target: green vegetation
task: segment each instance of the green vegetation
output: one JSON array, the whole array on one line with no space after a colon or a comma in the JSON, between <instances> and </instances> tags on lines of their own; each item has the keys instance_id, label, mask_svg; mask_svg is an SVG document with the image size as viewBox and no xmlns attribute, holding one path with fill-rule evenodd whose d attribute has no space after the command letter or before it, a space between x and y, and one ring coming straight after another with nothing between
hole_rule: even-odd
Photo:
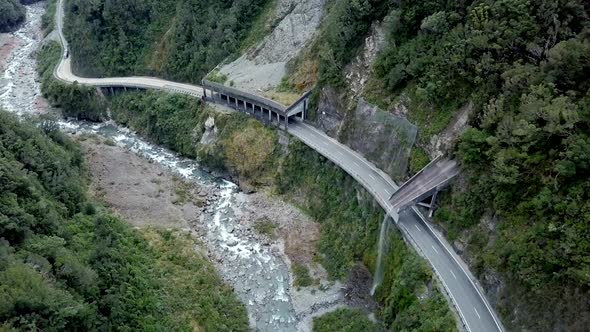
<instances>
[{"instance_id":1,"label":"green vegetation","mask_svg":"<svg viewBox=\"0 0 590 332\"><path fill-rule=\"evenodd\" d=\"M498 295L498 307L508 328L516 330L582 330L590 324L590 308L580 304L590 299L590 257L589 202L590 75L590 8L587 1L577 0L486 0L450 2L445 0L419 1L334 1L329 4L327 16L316 41L295 65L289 81L291 87L304 86L303 63L316 62L318 89L328 85L344 91L343 68L356 54L372 22L383 18L387 41L374 66L375 72L366 91L367 99L385 109L403 99L409 111L408 119L420 127L419 141L424 144L444 129L460 108L472 102L471 128L462 137L456 152L463 165L465 180L443 199L437 218L452 239L463 238L467 243L467 250L477 274L488 280L500 280L502 286ZM428 160L421 149L414 149L409 167L414 172Z\"/></svg>"},{"instance_id":2,"label":"green vegetation","mask_svg":"<svg viewBox=\"0 0 590 332\"><path fill-rule=\"evenodd\" d=\"M341 308L317 318L314 318L313 323L313 332L355 332L359 331L368 332L378 332L385 330L377 324L370 321L366 313L360 310L353 310L345 308Z\"/></svg>"},{"instance_id":3,"label":"green vegetation","mask_svg":"<svg viewBox=\"0 0 590 332\"><path fill-rule=\"evenodd\" d=\"M42 16L41 28L42 28L44 35L46 35L54 29L55 25L55 19L58 1L59 0L47 0L46 3L45 11Z\"/></svg>"},{"instance_id":4,"label":"green vegetation","mask_svg":"<svg viewBox=\"0 0 590 332\"><path fill-rule=\"evenodd\" d=\"M500 297L499 306L510 328L517 330L551 330L558 327L574 331L590 322L590 309L579 307L580 299L590 299L589 274L590 232L588 228L589 170L590 102L590 35L587 3L579 0L543 1L539 0L468 1L451 3L437 0L422 2L402 1L392 5L386 20L388 45L379 57L375 67L377 76L384 84L384 89L394 95L407 94L411 100L409 119L420 124L423 141L442 129L459 108L469 102L474 102L473 127L463 135L457 152L466 172L467 188L456 188L437 215L453 239L469 229L468 251L474 259L475 271L482 276L496 270L507 285ZM480 224L482 214L498 226L494 232ZM525 297L514 296L522 293L531 294Z\"/></svg>"},{"instance_id":5,"label":"green vegetation","mask_svg":"<svg viewBox=\"0 0 590 332\"><path fill-rule=\"evenodd\" d=\"M14 116L0 111L0 266L0 330L149 330L153 331L184 330L246 331L249 327L245 308L237 299L230 288L222 283L211 264L194 253L192 240L186 235L150 230L140 233L116 218L88 197L85 184L81 180L84 176L83 157L78 146L58 131L57 126L45 120L34 125L19 122Z\"/></svg>"},{"instance_id":6,"label":"green vegetation","mask_svg":"<svg viewBox=\"0 0 590 332\"><path fill-rule=\"evenodd\" d=\"M247 34L241 43L240 50L242 52L246 51L250 47L254 46L270 33L271 33L280 20L271 21L274 15L277 4L277 0L267 0L259 12L254 19L249 30Z\"/></svg>"},{"instance_id":7,"label":"green vegetation","mask_svg":"<svg viewBox=\"0 0 590 332\"><path fill-rule=\"evenodd\" d=\"M96 92L96 88L78 85L76 82L73 84L67 84L57 80L53 75L55 66L59 63L62 53L60 43L53 41L44 45L37 54L37 70L41 78L41 90L44 96L53 106L61 108L64 116L93 121L102 121L105 117L106 107L105 100Z\"/></svg>"},{"instance_id":8,"label":"green vegetation","mask_svg":"<svg viewBox=\"0 0 590 332\"><path fill-rule=\"evenodd\" d=\"M237 170L239 183L240 177L251 178L259 178L261 174L265 169L263 166L269 159L273 152L275 144L275 140L272 134L261 126L247 126L246 128L238 132L233 133L230 138L225 144L225 155L228 163Z\"/></svg>"},{"instance_id":9,"label":"green vegetation","mask_svg":"<svg viewBox=\"0 0 590 332\"><path fill-rule=\"evenodd\" d=\"M204 123L208 116L208 112L198 99L176 94L150 92L132 92L115 95L111 100L111 108L113 119L119 123L139 131L143 135L158 143L175 150L185 156L197 158L199 147L198 143L204 130Z\"/></svg>"},{"instance_id":10,"label":"green vegetation","mask_svg":"<svg viewBox=\"0 0 590 332\"><path fill-rule=\"evenodd\" d=\"M207 0L174 0L100 1L68 0L66 9L65 32L71 46L72 65L77 74L92 76L122 76L134 74L158 76L169 79L194 83L199 82L203 76L229 56L237 55L254 21L269 0L241 0L229 1Z\"/></svg>"},{"instance_id":11,"label":"green vegetation","mask_svg":"<svg viewBox=\"0 0 590 332\"><path fill-rule=\"evenodd\" d=\"M292 269L294 276L294 280L293 284L297 287L306 287L310 286L314 284L314 280L311 276L309 270L309 269L306 265L302 264L294 263L292 267Z\"/></svg>"},{"instance_id":12,"label":"green vegetation","mask_svg":"<svg viewBox=\"0 0 590 332\"><path fill-rule=\"evenodd\" d=\"M227 75L219 73L221 72L217 68L208 74L206 78L210 81L215 82L220 84L224 84L227 80L228 79Z\"/></svg>"},{"instance_id":13,"label":"green vegetation","mask_svg":"<svg viewBox=\"0 0 590 332\"><path fill-rule=\"evenodd\" d=\"M25 17L25 7L17 0L3 0L0 4L0 33L12 31L16 26L24 21Z\"/></svg>"},{"instance_id":14,"label":"green vegetation","mask_svg":"<svg viewBox=\"0 0 590 332\"><path fill-rule=\"evenodd\" d=\"M430 158L426 151L421 148L417 146L414 146L411 152L409 162L409 168L411 173L414 174L421 170L423 168L430 162Z\"/></svg>"},{"instance_id":15,"label":"green vegetation","mask_svg":"<svg viewBox=\"0 0 590 332\"><path fill-rule=\"evenodd\" d=\"M319 56L319 75L318 82L320 86L329 85L336 87L343 87L344 83L342 74L343 68L356 54L370 28L372 22L380 19L386 15L389 3L394 1L370 0L362 1L334 0L328 10L328 13L322 26L320 35L316 40L317 53Z\"/></svg>"},{"instance_id":16,"label":"green vegetation","mask_svg":"<svg viewBox=\"0 0 590 332\"><path fill-rule=\"evenodd\" d=\"M255 222L254 225L254 230L260 234L265 235L271 238L276 238L275 231L277 227L275 223L270 220L267 217L263 217Z\"/></svg>"},{"instance_id":17,"label":"green vegetation","mask_svg":"<svg viewBox=\"0 0 590 332\"><path fill-rule=\"evenodd\" d=\"M425 261L408 248L398 232L390 234L388 253L384 265L384 275L383 282L376 291L376 296L380 303L383 303L382 314L383 323L394 331L456 331L456 322L448 307L448 303L438 289L432 286L433 280L432 271Z\"/></svg>"}]
</instances>

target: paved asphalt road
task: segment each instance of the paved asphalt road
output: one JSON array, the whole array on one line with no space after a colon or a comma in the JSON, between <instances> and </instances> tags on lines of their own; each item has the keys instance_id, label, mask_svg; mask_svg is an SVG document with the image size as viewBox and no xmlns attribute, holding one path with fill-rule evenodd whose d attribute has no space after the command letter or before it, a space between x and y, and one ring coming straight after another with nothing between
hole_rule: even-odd
<instances>
[{"instance_id":1,"label":"paved asphalt road","mask_svg":"<svg viewBox=\"0 0 590 332\"><path fill-rule=\"evenodd\" d=\"M399 216L392 208L389 199L398 188L391 178L357 153L313 127L303 123L296 122L289 125L289 133L296 137L338 165L365 187L376 199L383 208L390 213L400 229L415 247L430 263L446 289L467 328L472 332L503 331L497 319L482 294L474 283L471 275L447 242L422 218L415 208L405 210ZM82 84L104 87L124 87L151 88L179 92L199 97L203 94L201 87L148 77L88 78L77 77L71 70L70 58L62 59L54 74L60 80L71 83L77 81ZM63 19L63 0L60 0L57 12L58 30L62 44L67 50L68 46L62 31Z\"/></svg>"}]
</instances>

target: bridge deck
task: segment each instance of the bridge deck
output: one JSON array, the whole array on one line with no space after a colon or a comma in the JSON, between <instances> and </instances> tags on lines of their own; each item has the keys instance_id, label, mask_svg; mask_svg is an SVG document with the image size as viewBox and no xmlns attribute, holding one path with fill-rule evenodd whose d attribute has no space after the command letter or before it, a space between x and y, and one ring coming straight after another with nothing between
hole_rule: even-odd
<instances>
[{"instance_id":1,"label":"bridge deck","mask_svg":"<svg viewBox=\"0 0 590 332\"><path fill-rule=\"evenodd\" d=\"M395 210L399 210L416 203L431 195L436 191L440 190L444 186L454 177L459 173L459 168L456 160L443 159L439 159L435 162L430 164L417 175L404 184L398 191L391 196L389 200Z\"/></svg>"}]
</instances>

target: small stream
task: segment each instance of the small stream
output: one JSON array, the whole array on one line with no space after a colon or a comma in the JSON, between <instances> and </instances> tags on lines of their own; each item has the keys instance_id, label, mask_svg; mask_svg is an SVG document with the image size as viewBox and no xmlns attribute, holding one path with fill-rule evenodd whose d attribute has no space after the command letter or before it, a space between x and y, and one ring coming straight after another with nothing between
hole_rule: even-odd
<instances>
[{"instance_id":1,"label":"small stream","mask_svg":"<svg viewBox=\"0 0 590 332\"><path fill-rule=\"evenodd\" d=\"M247 307L251 326L257 331L296 331L300 319L296 316L290 294L291 290L289 285L290 275L288 267L282 257L272 252L270 246L264 246L242 232L235 230L243 227L235 221L237 187L233 183L213 177L201 169L195 161L180 157L165 148L148 143L128 129L119 127L112 122L98 124L85 122L60 120L59 125L65 132L92 133L113 139L119 146L167 167L186 178L205 186L214 186L218 192L217 200L202 219L208 231L204 241L215 258L215 263L223 279L234 287L236 293ZM0 81L0 105L3 109L21 115L31 115L48 112L46 103L41 96L40 85L35 69L35 51L41 45L40 23L44 8L43 2L27 6L27 22L14 35L18 41Z\"/></svg>"}]
</instances>

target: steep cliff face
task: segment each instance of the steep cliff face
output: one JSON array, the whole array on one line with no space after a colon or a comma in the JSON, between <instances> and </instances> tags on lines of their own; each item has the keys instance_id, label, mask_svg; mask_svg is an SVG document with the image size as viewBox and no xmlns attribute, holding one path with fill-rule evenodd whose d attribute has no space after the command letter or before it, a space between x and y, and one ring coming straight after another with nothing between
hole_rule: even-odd
<instances>
[{"instance_id":1,"label":"steep cliff face","mask_svg":"<svg viewBox=\"0 0 590 332\"><path fill-rule=\"evenodd\" d=\"M378 53L385 44L385 33L381 23L374 23L371 27L369 35L365 38L362 49L343 70L346 84L344 89L339 89L329 86L322 87L319 93L318 107L314 120L315 124L331 136L339 140L361 154L395 179L401 180L405 177L411 150L417 136L417 128L404 117L407 110L400 102L392 111L387 111L369 103L362 97L373 74L373 64Z\"/></svg>"},{"instance_id":2,"label":"steep cliff face","mask_svg":"<svg viewBox=\"0 0 590 332\"><path fill-rule=\"evenodd\" d=\"M275 28L258 44L252 47L236 60L222 67L220 73L227 76L227 80L233 82L236 87L253 92L259 92L266 91L279 85L285 73L285 67L288 61L295 57L299 52L311 39L319 26L323 12L324 0L306 0L302 1L290 0L278 0L273 16L266 22Z\"/></svg>"}]
</instances>

